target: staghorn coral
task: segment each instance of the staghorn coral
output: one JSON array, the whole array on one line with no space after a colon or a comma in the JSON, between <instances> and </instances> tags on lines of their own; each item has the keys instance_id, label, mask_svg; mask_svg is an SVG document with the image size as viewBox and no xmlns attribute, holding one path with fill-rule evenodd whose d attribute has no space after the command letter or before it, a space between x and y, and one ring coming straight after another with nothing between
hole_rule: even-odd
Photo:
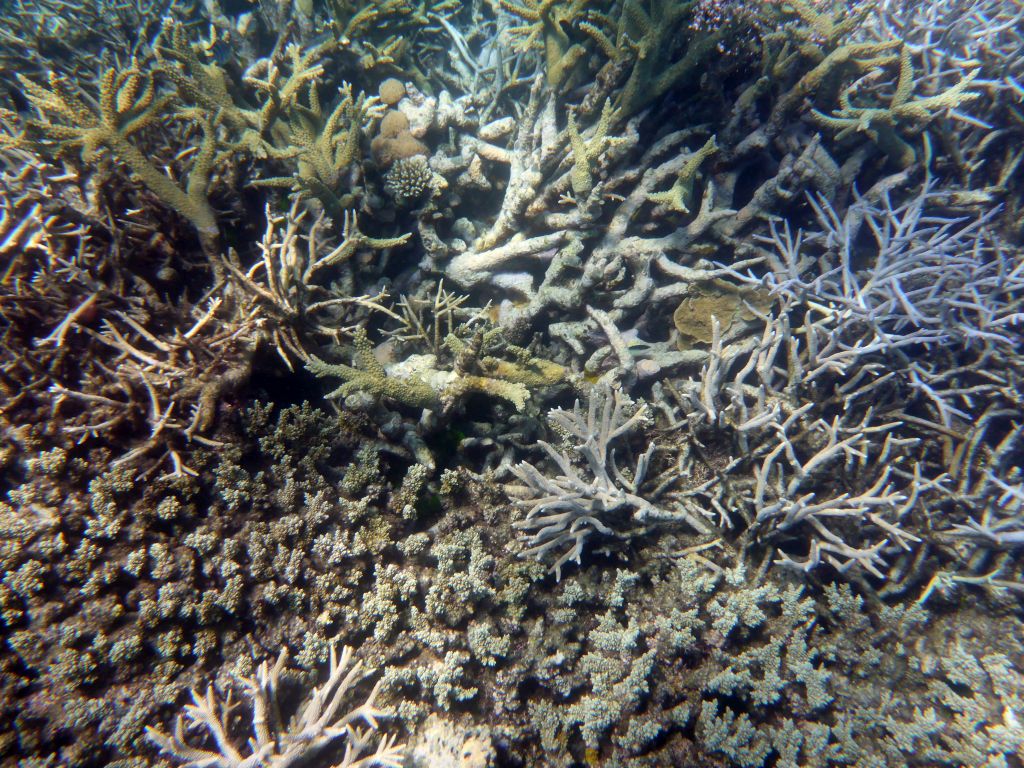
<instances>
[{"instance_id":1,"label":"staghorn coral","mask_svg":"<svg viewBox=\"0 0 1024 768\"><path fill-rule=\"evenodd\" d=\"M330 31L344 51L355 58L359 69L366 72L381 71L389 75L398 74L426 84L424 54L430 47L421 39L436 29L436 22L446 23L463 9L463 5L455 0L372 0L356 4L350 0L331 0L327 5ZM420 45L410 45L410 39L421 38Z\"/></svg>"},{"instance_id":2,"label":"staghorn coral","mask_svg":"<svg viewBox=\"0 0 1024 768\"><path fill-rule=\"evenodd\" d=\"M0 58L5 72L17 72L35 77L59 68L76 76L88 77L93 70L96 58L106 50L133 51L157 33L170 4L165 0L145 0L135 3L124 3L117 0L82 1L76 0L46 0L39 3L15 2L8 7L6 15L7 24L0 34ZM193 3L174 3L183 13L194 9Z\"/></svg>"},{"instance_id":3,"label":"staghorn coral","mask_svg":"<svg viewBox=\"0 0 1024 768\"><path fill-rule=\"evenodd\" d=\"M166 459L175 475L189 471L180 456L186 444L208 440L221 402L243 387L251 369L253 324L227 310L223 297L208 297L198 305L179 293L172 302L160 296L155 285L174 292L177 271L166 266L167 255L134 234L122 233L110 225L104 201L83 177L43 163L19 165L20 189L6 215L23 217L6 236L5 263L5 386L12 396L4 421L45 440L50 447L77 445L104 449L112 464L142 466L146 473L156 472ZM126 263L115 255L121 248L139 254L135 263ZM9 150L4 162L13 164L25 161L20 151Z\"/></svg>"},{"instance_id":4,"label":"staghorn coral","mask_svg":"<svg viewBox=\"0 0 1024 768\"><path fill-rule=\"evenodd\" d=\"M317 376L340 378L345 382L328 394L328 398L344 397L354 392L364 392L391 400L410 407L426 409L440 408L440 395L423 377L434 370L429 368L403 375L389 374L384 367L376 358L371 344L364 330L358 329L353 335L354 365L331 364L313 357L306 365Z\"/></svg>"},{"instance_id":5,"label":"staghorn coral","mask_svg":"<svg viewBox=\"0 0 1024 768\"><path fill-rule=\"evenodd\" d=\"M417 743L411 747L411 763L414 768L487 768L493 764L495 750L491 740L491 736L486 728L467 730L460 729L458 725L449 720L431 716L427 721Z\"/></svg>"},{"instance_id":6,"label":"staghorn coral","mask_svg":"<svg viewBox=\"0 0 1024 768\"><path fill-rule=\"evenodd\" d=\"M915 150L899 135L896 128L911 123L909 127L919 131L939 113L957 108L963 103L977 99L980 94L966 90L977 75L977 71L969 72L957 83L939 94L923 97L913 98L913 68L909 51L904 47L901 53L899 78L887 107L859 107L852 103L852 88L840 94L840 109L829 116L815 110L811 113L818 125L837 131L837 141L856 132L865 133L882 150L895 166L905 168L916 160Z\"/></svg>"},{"instance_id":7,"label":"staghorn coral","mask_svg":"<svg viewBox=\"0 0 1024 768\"><path fill-rule=\"evenodd\" d=\"M520 51L526 51L536 47L544 51L545 70L548 84L555 90L569 82L587 50L581 43L572 41L566 31L585 19L586 0L499 0L500 8L524 23L508 28L505 33L514 41L513 46Z\"/></svg>"},{"instance_id":8,"label":"staghorn coral","mask_svg":"<svg viewBox=\"0 0 1024 768\"><path fill-rule=\"evenodd\" d=\"M648 198L651 202L662 205L675 212L685 214L690 213L689 206L692 200L693 190L699 167L704 161L715 154L718 149L715 139L711 136L698 151L687 158L686 162L680 170L671 188L663 192L649 194Z\"/></svg>"},{"instance_id":9,"label":"staghorn coral","mask_svg":"<svg viewBox=\"0 0 1024 768\"><path fill-rule=\"evenodd\" d=\"M929 96L956 85L959 73L975 69L979 74L972 84L972 91L979 94L970 107L973 116L950 112L955 119L940 120L937 129L940 148L930 159L931 167L942 166L957 184L955 194L965 199L974 198L990 205L1003 204L1004 227L1020 238L1021 202L1008 178L1017 171L1024 156L1018 142L1022 125L1017 113L1024 67L1020 36L1014 33L1022 11L1014 3L976 1L960 3L954 15L933 2L913 6L889 3L878 4L863 34L869 37L901 37L913 56L915 71L922 73L917 85Z\"/></svg>"},{"instance_id":10,"label":"staghorn coral","mask_svg":"<svg viewBox=\"0 0 1024 768\"><path fill-rule=\"evenodd\" d=\"M868 8L844 17L838 3L829 14L818 11L806 3L801 2L794 4L782 4L778 9L780 23L795 14L799 22L784 24L780 31L766 36L761 65L762 75L739 95L729 121L730 133L723 137L738 158L763 150L778 139L787 122L801 109L805 99L834 93L838 97L837 87L851 72L862 73L897 61L892 51L900 46L900 40L888 35L871 40L861 40L856 33L868 14ZM775 92L769 118L737 141L741 126L748 125L752 106L769 92Z\"/></svg>"},{"instance_id":11,"label":"staghorn coral","mask_svg":"<svg viewBox=\"0 0 1024 768\"><path fill-rule=\"evenodd\" d=\"M90 161L100 149L108 149L127 165L162 201L193 224L208 250L214 250L218 231L216 219L207 196L212 166L216 158L216 146L212 123L204 117L197 119L203 138L184 187L157 168L131 140L134 134L163 119L171 104L169 97L158 93L153 74L133 66L125 69L107 69L99 84L98 111L87 105L76 95L72 86L58 74L50 73L47 89L24 77L19 80L26 96L39 112L40 118L26 120L24 133L14 139L14 144L61 155L78 148L84 161ZM186 110L181 116L189 118Z\"/></svg>"},{"instance_id":12,"label":"staghorn coral","mask_svg":"<svg viewBox=\"0 0 1024 768\"><path fill-rule=\"evenodd\" d=\"M625 139L616 139L607 135L612 121L612 110L610 102L606 102L599 118L586 142L581 136L573 114L569 115L567 129L572 150L573 169L570 176L571 187L574 194L584 199L590 195L594 186L592 166L605 150L617 142L625 142Z\"/></svg>"},{"instance_id":13,"label":"staghorn coral","mask_svg":"<svg viewBox=\"0 0 1024 768\"><path fill-rule=\"evenodd\" d=\"M662 508L640 495L655 448L653 443L638 457L632 474L624 474L616 464L611 443L634 429L644 418L645 408L641 407L627 418L622 417L625 404L620 390L592 393L585 417L578 401L572 413L561 410L552 411L549 418L574 441L573 448L586 461L587 473L583 474L573 466L570 458L542 440L539 444L562 473L549 479L535 467L524 462L511 469L526 488L518 503L527 510L524 519L516 522L515 527L526 532L523 556L543 559L548 552L570 545L555 561L551 569L560 580L562 565L571 560L580 563L585 542L590 535L621 536L625 534L611 527L622 519L629 523L684 522L701 534L711 530L703 518L684 509Z\"/></svg>"},{"instance_id":14,"label":"staghorn coral","mask_svg":"<svg viewBox=\"0 0 1024 768\"><path fill-rule=\"evenodd\" d=\"M521 356L519 361L503 361L485 354L485 344L490 345L497 341L493 333L489 337L481 329L465 342L452 332L446 336L442 346L434 354L412 355L388 368L378 361L364 330L358 328L353 334L354 366L327 363L313 356L306 365L316 376L341 377L345 382L329 394L328 398L345 397L355 392L364 392L407 406L448 415L471 393L480 393L505 400L521 412L530 396L528 385L535 387L556 384L564 374L559 366ZM451 370L437 367L442 348L451 358Z\"/></svg>"},{"instance_id":15,"label":"staghorn coral","mask_svg":"<svg viewBox=\"0 0 1024 768\"><path fill-rule=\"evenodd\" d=\"M268 205L266 210L267 228L260 246L260 258L250 267L244 270L234 253L223 262L229 280L245 303L243 310L253 323L267 330L253 335L257 338L265 335L291 370L293 357L305 361L310 357L305 348L317 338L326 338L337 342L342 336L353 332L355 321L350 318L352 308L388 312L380 303L386 294L382 292L374 296L347 296L314 282L318 274L345 264L362 250L385 250L403 245L409 239L408 235L391 238L372 238L360 231L356 214L345 210L340 243L331 249L321 245L325 221L322 212L306 230L304 224L308 211L302 210L301 198L295 200L286 216L274 216Z\"/></svg>"},{"instance_id":16,"label":"staghorn coral","mask_svg":"<svg viewBox=\"0 0 1024 768\"><path fill-rule=\"evenodd\" d=\"M99 92L95 69L138 67L187 119L155 121L130 140L184 190L204 119L211 124L218 154L207 191L227 253L197 254L193 237L146 186L113 171L107 149L86 165L43 161L30 146L6 150L0 204L0 385L3 389L0 613L4 634L0 749L6 762L152 765L160 760L139 732L177 709L179 691L254 675L250 648L289 648L309 681L339 635L385 666L379 701L398 710L410 736L439 712L461 734L487 722L498 765L1012 765L1019 751L1015 635L1019 633L1020 341L1019 8L992 0L964 0L958 25L941 4L736 3L588 2L570 21L526 31L555 42L557 66L510 44L509 27L543 20L515 17L491 1L337 3L333 11L302 2L109 9L134 29L88 31L14 5L15 28L0 31L0 62L40 83L39 67L64 71L82 94ZM573 477L617 500L628 494L708 526L638 524L628 504L612 514L614 537L591 530L574 577L557 584L536 559L511 557L524 509L505 494L524 458L552 475L539 484L562 494ZM970 112L933 110L893 129L916 153L897 174L880 143L819 137L813 111L889 109L908 58L913 87L900 108L949 93L977 67ZM557 409L581 437L552 440L541 413L596 384L646 407L646 417L607 445L606 484L573 447L603 432ZM385 195L383 158L373 152L375 108L365 96L391 75L404 84L384 135L400 134L448 189L407 208ZM293 363L310 355L345 364L361 334L383 341L346 369L350 391L319 409L296 403L330 389ZM429 412L386 396L393 372L428 385ZM33 106L14 91L0 120L14 134ZM541 438L555 445L564 473L536 450ZM63 27L81 55L50 42Z\"/></svg>"},{"instance_id":17,"label":"staghorn coral","mask_svg":"<svg viewBox=\"0 0 1024 768\"><path fill-rule=\"evenodd\" d=\"M264 660L253 677L240 679L245 695L251 701L254 737L247 742L252 754L245 757L231 740L229 719L233 706L230 701L220 701L211 686L204 696L192 690L192 705L187 706L185 717L179 716L172 736L148 727L147 735L162 751L182 761L226 768L245 765L255 761L280 768L298 763L326 750L335 742L344 739L345 747L342 759L335 768L357 768L375 766L398 768L404 764L404 748L394 736L375 739L379 719L387 714L374 705L380 686L378 682L365 701L349 710L341 709L351 690L365 675L362 661L353 661L354 650L346 645L339 654L332 646L327 681L311 692L309 700L291 722L282 721L280 695L281 675L289 658L283 649L272 667ZM190 745L186 740L186 727L205 729L216 745L217 751L211 751Z\"/></svg>"},{"instance_id":18,"label":"staghorn coral","mask_svg":"<svg viewBox=\"0 0 1024 768\"><path fill-rule=\"evenodd\" d=\"M625 120L674 88L681 87L695 77L703 61L707 59L729 32L728 24L712 30L693 29L690 23L696 3L659 0L647 3L626 0L622 4L620 17L618 21L616 48L628 63L629 74L615 101L616 119ZM685 49L681 54L676 44L682 39L686 40Z\"/></svg>"},{"instance_id":19,"label":"staghorn coral","mask_svg":"<svg viewBox=\"0 0 1024 768\"><path fill-rule=\"evenodd\" d=\"M281 143L291 147L297 162L296 174L292 177L275 177L257 180L258 185L285 187L308 194L319 200L326 210L334 214L351 206L353 199L351 194L343 195L339 186L342 176L358 163L362 149L361 140L366 129L372 121L380 117L382 110L372 97L368 98L363 94L354 95L351 86L347 84L341 88L341 97L331 113L325 116L314 83L308 85L308 107L296 102L290 111L287 132Z\"/></svg>"}]
</instances>

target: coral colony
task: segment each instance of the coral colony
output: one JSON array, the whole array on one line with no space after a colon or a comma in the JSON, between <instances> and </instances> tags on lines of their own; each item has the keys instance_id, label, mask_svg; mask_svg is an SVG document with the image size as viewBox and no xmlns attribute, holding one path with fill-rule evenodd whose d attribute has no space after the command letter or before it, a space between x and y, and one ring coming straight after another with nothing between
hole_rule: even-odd
<instances>
[{"instance_id":1,"label":"coral colony","mask_svg":"<svg viewBox=\"0 0 1024 768\"><path fill-rule=\"evenodd\" d=\"M0 0L0 628L0 766L275 768L921 767L1024 768L1024 3L1009 0Z\"/></svg>"}]
</instances>

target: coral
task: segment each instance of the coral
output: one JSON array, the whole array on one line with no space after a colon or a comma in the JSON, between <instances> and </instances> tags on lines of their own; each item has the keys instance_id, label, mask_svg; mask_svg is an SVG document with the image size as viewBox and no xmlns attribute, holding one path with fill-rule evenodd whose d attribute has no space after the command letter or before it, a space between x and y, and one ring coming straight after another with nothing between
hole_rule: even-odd
<instances>
[{"instance_id":1,"label":"coral","mask_svg":"<svg viewBox=\"0 0 1024 768\"><path fill-rule=\"evenodd\" d=\"M427 720L417 742L412 747L410 751L411 764L412 768L489 768L493 763L495 749L486 728L463 729L451 721L432 715Z\"/></svg>"},{"instance_id":2,"label":"coral","mask_svg":"<svg viewBox=\"0 0 1024 768\"><path fill-rule=\"evenodd\" d=\"M379 96L382 102L389 107L395 107L398 103L406 94L406 88L404 83L396 78L389 78L381 82L379 89Z\"/></svg>"},{"instance_id":3,"label":"coral","mask_svg":"<svg viewBox=\"0 0 1024 768\"><path fill-rule=\"evenodd\" d=\"M328 116L324 114L315 86L311 84L309 88L309 106L303 105L296 100L290 112L286 137L280 141L289 147L287 154L296 157L297 167L294 177L274 177L258 180L257 184L269 186L283 186L315 196L332 215L353 205L352 195L343 193L339 185L344 173L349 172L360 159L362 139L365 131L372 121L380 116L382 108L364 94L354 95L350 84L341 88L341 98Z\"/></svg>"},{"instance_id":4,"label":"coral","mask_svg":"<svg viewBox=\"0 0 1024 768\"><path fill-rule=\"evenodd\" d=\"M407 158L401 158L394 161L384 177L384 187L400 206L408 206L434 189L434 174L430 169L425 158L420 155Z\"/></svg>"},{"instance_id":5,"label":"coral","mask_svg":"<svg viewBox=\"0 0 1024 768\"><path fill-rule=\"evenodd\" d=\"M670 90L695 77L703 61L715 51L726 30L692 31L687 36L684 31L694 10L695 3L658 0L649 3L627 0L623 3L618 26L617 49L626 52L622 55L629 64L629 75L614 104L617 119L622 120L635 114ZM679 55L675 45L682 39L686 39L685 51Z\"/></svg>"},{"instance_id":6,"label":"coral","mask_svg":"<svg viewBox=\"0 0 1024 768\"><path fill-rule=\"evenodd\" d=\"M415 408L440 408L440 396L423 378L423 373L429 373L431 369L426 368L421 371L397 374L389 374L377 359L365 331L356 329L353 340L355 365L351 366L327 363L314 357L306 364L315 375L342 378L344 383L326 396L330 398L344 397L353 392L362 391Z\"/></svg>"},{"instance_id":7,"label":"coral","mask_svg":"<svg viewBox=\"0 0 1024 768\"><path fill-rule=\"evenodd\" d=\"M306 405L274 414L273 408L245 415L252 455L278 457L257 472L239 465L238 441L220 454L213 467L191 447L186 461L200 470L204 480L186 476L137 482L130 467L82 483L80 476L93 470L78 458L41 462L13 497L17 506L6 511L5 522L0 548L3 569L19 575L5 581L19 590L18 605L32 606L35 636L49 638L45 644L17 643L19 731L40 742L40 748L75 763L75 749L63 746L63 728L75 726L84 749L110 756L114 750L140 755L142 725L153 724L158 706L173 703L179 689L203 685L202 662L245 653L238 628L253 620L274 628L279 644L293 647L306 668L325 660L330 644L321 636L343 613L341 606L351 595L351 578L337 574L391 543L390 527L368 516L370 499L381 506L387 491L380 486L381 460L367 476L372 480L355 490L364 500L352 502L326 480L319 467L354 441L356 422L340 422ZM89 486L89 493L64 498L61 521L31 515L30 508L49 509L56 498L49 489L72 483ZM58 612L32 586L42 579L66 596ZM8 630L28 636L26 619L7 610ZM55 714L49 709L50 691L60 691L68 714ZM210 493L199 514L196 492ZM244 523L236 517L243 508L249 517ZM144 542L141 547L128 544L135 537ZM153 675L143 685L142 669ZM355 456L353 467L367 459Z\"/></svg>"},{"instance_id":8,"label":"coral","mask_svg":"<svg viewBox=\"0 0 1024 768\"><path fill-rule=\"evenodd\" d=\"M977 75L977 71L969 72L956 84L936 95L913 98L914 80L912 63L909 51L904 47L901 52L899 78L887 107L856 107L852 101L852 87L841 93L839 98L841 107L830 116L812 109L812 114L819 125L837 131L837 141L855 133L865 133L898 168L909 167L917 158L915 151L897 132L898 127L907 126L919 131L942 112L954 109L964 103L979 98L980 94L966 90Z\"/></svg>"},{"instance_id":9,"label":"coral","mask_svg":"<svg viewBox=\"0 0 1024 768\"><path fill-rule=\"evenodd\" d=\"M383 167L388 168L398 161L428 154L428 148L409 132L409 120L403 112L396 110L391 110L384 115L380 125L378 134L371 143L371 150L377 163Z\"/></svg>"},{"instance_id":10,"label":"coral","mask_svg":"<svg viewBox=\"0 0 1024 768\"><path fill-rule=\"evenodd\" d=\"M322 762L593 766L1009 766L1019 762L1022 484L1022 83L1021 9L1008 0L892 2L692 0L287 0L276 3L45 0L8 4L0 44L0 368L0 625L0 763L70 766ZM345 644L382 670L376 687L336 659L327 688L314 688L317 669ZM281 717L311 687L309 707L339 705L303 742L303 719ZM257 648L285 649L295 667L255 664ZM397 713L387 739L368 723L377 707ZM229 690L253 706L232 710Z\"/></svg>"},{"instance_id":11,"label":"coral","mask_svg":"<svg viewBox=\"0 0 1024 768\"><path fill-rule=\"evenodd\" d=\"M656 447L652 443L638 459L631 475L624 474L616 465L611 443L634 429L646 417L643 405L626 419L623 413L626 404L620 390L592 393L585 416L578 401L572 412L557 409L549 414L552 423L567 433L575 450L583 459L587 468L585 474L574 467L570 458L542 440L539 444L562 473L550 479L534 466L524 462L512 468L513 472L526 487L519 503L527 511L523 520L516 521L515 528L526 531L524 557L544 558L548 552L570 545L555 561L551 568L560 581L562 565L571 560L580 563L586 539L592 534L620 537L626 532L611 528L622 520L640 524L668 521L684 522L701 534L710 530L704 519L687 511L660 508L641 495L648 467Z\"/></svg>"},{"instance_id":12,"label":"coral","mask_svg":"<svg viewBox=\"0 0 1024 768\"><path fill-rule=\"evenodd\" d=\"M901 46L900 40L887 36L874 40L860 41L850 32L863 22L866 10L840 18L839 10L825 16L804 3L791 6L804 25L785 25L783 32L770 40L773 44L767 48L763 66L764 75L747 89L737 102L736 121L770 88L782 91L773 101L769 118L737 143L733 151L741 157L762 149L777 138L788 121L808 97L832 91L839 77L848 71L865 72L894 62L898 59L890 52ZM794 65L794 60L804 59L811 65L809 69ZM794 81L791 73L799 73ZM822 38L820 30L828 33Z\"/></svg>"},{"instance_id":13,"label":"coral","mask_svg":"<svg viewBox=\"0 0 1024 768\"><path fill-rule=\"evenodd\" d=\"M209 250L213 251L218 233L216 218L207 196L212 166L217 156L213 125L202 117L197 121L203 137L184 188L154 165L131 139L134 135L166 117L171 107L170 97L158 94L153 74L134 67L124 69L107 69L101 78L97 99L98 111L83 102L68 82L56 73L49 74L48 89L23 76L19 81L27 98L39 112L40 118L26 120L24 132L13 144L58 154L79 148L84 161L90 161L100 149L107 149L123 162L166 204L193 224Z\"/></svg>"},{"instance_id":14,"label":"coral","mask_svg":"<svg viewBox=\"0 0 1024 768\"><path fill-rule=\"evenodd\" d=\"M554 89L558 89L569 80L586 51L582 44L571 41L565 30L577 24L583 19L587 0L503 0L499 0L500 7L509 14L527 23L509 28L506 33L513 39L516 50L525 51L536 46L544 51L547 82Z\"/></svg>"},{"instance_id":15,"label":"coral","mask_svg":"<svg viewBox=\"0 0 1024 768\"><path fill-rule=\"evenodd\" d=\"M564 371L560 366L531 357L526 350L503 343L500 331L473 330L481 321L481 314L470 315L467 322L455 325L456 312L463 301L439 288L430 308L434 316L429 333L418 311L408 299L404 300L405 315L403 328L391 334L404 341L433 341L427 354L413 354L400 361L386 365L380 362L364 330L353 331L354 365L331 364L312 356L306 366L317 376L341 377L345 382L327 397L347 397L356 392L362 392L413 408L430 410L448 416L475 392L505 400L521 412L530 396L530 389L554 385L563 378ZM514 360L502 359L486 353L491 350L499 351ZM448 326L448 332L441 336L443 324Z\"/></svg>"},{"instance_id":16,"label":"coral","mask_svg":"<svg viewBox=\"0 0 1024 768\"><path fill-rule=\"evenodd\" d=\"M706 141L704 145L689 157L678 173L677 177L670 189L663 192L649 194L648 199L654 203L664 205L669 209L679 213L688 213L693 193L693 188L700 165L708 158L713 156L718 149L713 136Z\"/></svg>"},{"instance_id":17,"label":"coral","mask_svg":"<svg viewBox=\"0 0 1024 768\"><path fill-rule=\"evenodd\" d=\"M259 317L259 324L267 329L265 334L290 369L293 357L305 361L309 358L306 347L318 336L336 340L345 332L355 332L342 321L353 309L364 308L385 311L379 303L384 297L383 292L375 296L348 296L318 284L314 278L349 261L359 252L397 248L408 242L409 235L387 238L375 238L362 233L355 211L344 211L340 243L329 249L323 244L325 223L322 213L306 228L307 211L302 209L301 200L295 200L286 215L274 215L268 206L266 210L267 227L260 245L260 257L253 266L245 268L234 258L223 259L223 265L229 281L250 306L250 317Z\"/></svg>"},{"instance_id":18,"label":"coral","mask_svg":"<svg viewBox=\"0 0 1024 768\"><path fill-rule=\"evenodd\" d=\"M717 320L723 337L735 336L737 331L734 325L741 328L750 324L757 318L757 314L769 308L770 301L765 293L745 290L723 280L713 280L707 282L693 283L690 291L683 299L672 315L673 324L678 332L680 348L684 348L694 342L708 344L713 342L713 317Z\"/></svg>"},{"instance_id":19,"label":"coral","mask_svg":"<svg viewBox=\"0 0 1024 768\"><path fill-rule=\"evenodd\" d=\"M287 662L287 653L283 650L272 667L263 661L253 678L240 678L246 697L251 701L254 737L247 742L252 754L245 756L231 740L229 720L233 704L219 699L211 686L204 696L192 690L192 705L187 706L185 717L179 716L172 736L149 727L146 734L162 751L182 761L226 768L259 762L271 766L287 766L326 750L334 742L344 739L345 751L338 768L355 768L361 766L387 766L399 768L404 764L404 745L397 744L394 737L375 738L379 719L387 714L375 706L380 681L362 703L349 710L342 709L352 689L365 675L362 661L353 662L353 649L345 646L339 656L335 648L331 649L328 677L325 683L311 692L309 700L288 725L282 718L279 695L282 673ZM186 740L186 717L190 729L204 728L216 745L217 751L210 751L190 745Z\"/></svg>"},{"instance_id":20,"label":"coral","mask_svg":"<svg viewBox=\"0 0 1024 768\"><path fill-rule=\"evenodd\" d=\"M599 119L586 141L581 136L574 115L570 114L567 128L572 149L573 169L570 177L572 189L575 195L584 198L590 194L594 187L593 172L593 165L606 149L618 142L624 142L624 139L616 139L607 135L611 125L612 111L610 102L605 102Z\"/></svg>"}]
</instances>

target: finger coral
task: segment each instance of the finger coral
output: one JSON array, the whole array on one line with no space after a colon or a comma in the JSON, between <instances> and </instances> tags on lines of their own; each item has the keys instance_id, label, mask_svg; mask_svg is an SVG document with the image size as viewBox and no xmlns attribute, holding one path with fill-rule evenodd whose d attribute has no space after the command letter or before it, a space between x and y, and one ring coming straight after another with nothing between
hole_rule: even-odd
<instances>
[{"instance_id":1,"label":"finger coral","mask_svg":"<svg viewBox=\"0 0 1024 768\"><path fill-rule=\"evenodd\" d=\"M0 540L0 763L26 766L449 766L1004 766L1020 764L1024 505L1024 115L1024 15L1019 0L779 0L289 0L249 3L190 0L10 0L0 35Z\"/></svg>"}]
</instances>

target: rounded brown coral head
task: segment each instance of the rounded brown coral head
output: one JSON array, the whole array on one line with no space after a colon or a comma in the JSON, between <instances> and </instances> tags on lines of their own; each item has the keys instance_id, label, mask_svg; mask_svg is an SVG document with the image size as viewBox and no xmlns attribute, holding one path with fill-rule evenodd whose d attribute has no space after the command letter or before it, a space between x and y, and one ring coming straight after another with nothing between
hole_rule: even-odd
<instances>
[{"instance_id":1,"label":"rounded brown coral head","mask_svg":"<svg viewBox=\"0 0 1024 768\"><path fill-rule=\"evenodd\" d=\"M379 135L384 137L393 138L409 131L410 124L407 116L399 110L389 110L382 118L379 131Z\"/></svg>"},{"instance_id":2,"label":"rounded brown coral head","mask_svg":"<svg viewBox=\"0 0 1024 768\"><path fill-rule=\"evenodd\" d=\"M378 135L371 143L371 151L376 162L381 168L389 168L395 161L420 155L427 156L429 152L428 147L406 131L395 136Z\"/></svg>"},{"instance_id":3,"label":"rounded brown coral head","mask_svg":"<svg viewBox=\"0 0 1024 768\"><path fill-rule=\"evenodd\" d=\"M379 95L382 102L390 107L394 107L406 94L406 88L403 82L395 78L388 78L381 83L379 87Z\"/></svg>"}]
</instances>

